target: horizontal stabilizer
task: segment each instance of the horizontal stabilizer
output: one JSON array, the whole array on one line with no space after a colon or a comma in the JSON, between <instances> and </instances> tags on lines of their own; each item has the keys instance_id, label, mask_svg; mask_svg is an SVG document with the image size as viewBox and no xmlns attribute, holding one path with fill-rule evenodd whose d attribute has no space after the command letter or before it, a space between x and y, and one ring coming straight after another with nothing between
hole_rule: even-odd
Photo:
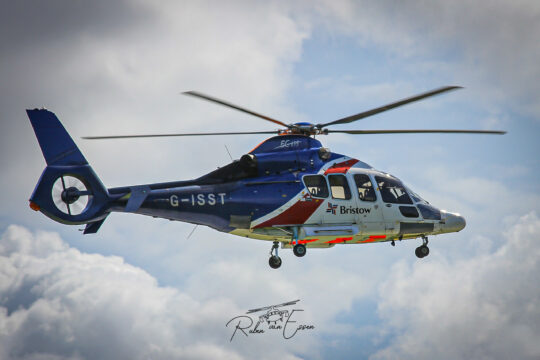
<instances>
[{"instance_id":1,"label":"horizontal stabilizer","mask_svg":"<svg viewBox=\"0 0 540 360\"><path fill-rule=\"evenodd\" d=\"M131 193L130 197L125 208L125 212L134 212L138 210L150 192L151 190L149 186L144 185L140 186L136 186L130 187Z\"/></svg>"},{"instance_id":2,"label":"horizontal stabilizer","mask_svg":"<svg viewBox=\"0 0 540 360\"><path fill-rule=\"evenodd\" d=\"M98 221L93 222L86 224L86 226L83 232L83 234L93 234L97 233L101 226L104 222L106 219L106 217Z\"/></svg>"}]
</instances>

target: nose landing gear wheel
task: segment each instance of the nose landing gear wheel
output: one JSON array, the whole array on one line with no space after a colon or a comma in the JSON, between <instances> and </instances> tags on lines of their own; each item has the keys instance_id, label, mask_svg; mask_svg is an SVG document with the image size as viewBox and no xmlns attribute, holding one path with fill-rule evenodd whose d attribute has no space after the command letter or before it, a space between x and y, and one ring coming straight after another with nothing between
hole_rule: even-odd
<instances>
[{"instance_id":1,"label":"nose landing gear wheel","mask_svg":"<svg viewBox=\"0 0 540 360\"><path fill-rule=\"evenodd\" d=\"M415 251L415 255L419 258L423 258L429 255L429 249L427 245L428 245L428 239L426 236L422 236L422 240L423 244L421 246L417 247Z\"/></svg>"},{"instance_id":2,"label":"nose landing gear wheel","mask_svg":"<svg viewBox=\"0 0 540 360\"><path fill-rule=\"evenodd\" d=\"M420 245L422 246L417 247L415 251L416 256L419 258L423 258L429 255L429 248L425 245Z\"/></svg>"},{"instance_id":3,"label":"nose landing gear wheel","mask_svg":"<svg viewBox=\"0 0 540 360\"><path fill-rule=\"evenodd\" d=\"M298 257L303 257L306 253L306 248L304 244L296 244L293 248L293 253Z\"/></svg>"},{"instance_id":4,"label":"nose landing gear wheel","mask_svg":"<svg viewBox=\"0 0 540 360\"><path fill-rule=\"evenodd\" d=\"M271 268L276 269L280 267L282 263L281 257L274 255L269 258L269 265Z\"/></svg>"}]
</instances>

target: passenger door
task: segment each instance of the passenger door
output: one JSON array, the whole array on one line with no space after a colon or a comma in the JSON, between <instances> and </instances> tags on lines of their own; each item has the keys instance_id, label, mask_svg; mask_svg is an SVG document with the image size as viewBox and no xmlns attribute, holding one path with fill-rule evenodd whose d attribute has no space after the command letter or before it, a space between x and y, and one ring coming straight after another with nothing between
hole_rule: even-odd
<instances>
[{"instance_id":1,"label":"passenger door","mask_svg":"<svg viewBox=\"0 0 540 360\"><path fill-rule=\"evenodd\" d=\"M356 224L356 215L354 212L356 205L355 201L352 196L349 184L346 175L342 174L329 174L327 177L330 188L330 196L324 210L324 223L341 224Z\"/></svg>"},{"instance_id":2,"label":"passenger door","mask_svg":"<svg viewBox=\"0 0 540 360\"><path fill-rule=\"evenodd\" d=\"M385 225L382 210L382 202L377 197L371 178L366 174L360 173L352 174L356 194L357 202L356 220L360 228L363 235L380 235L385 233Z\"/></svg>"}]
</instances>

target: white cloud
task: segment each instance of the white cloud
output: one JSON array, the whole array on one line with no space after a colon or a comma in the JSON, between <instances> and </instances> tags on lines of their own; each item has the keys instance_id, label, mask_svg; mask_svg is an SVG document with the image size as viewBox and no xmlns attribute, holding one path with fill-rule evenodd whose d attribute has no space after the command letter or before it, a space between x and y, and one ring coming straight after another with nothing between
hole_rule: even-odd
<instances>
[{"instance_id":1,"label":"white cloud","mask_svg":"<svg viewBox=\"0 0 540 360\"><path fill-rule=\"evenodd\" d=\"M200 302L179 290L158 285L156 279L141 269L127 264L119 257L83 253L66 245L57 235L49 233L32 234L22 227L10 226L2 237L0 253L0 359L56 358L115 359L123 358L140 359L204 359L211 358L238 359L245 358L231 346L226 346L229 333L225 331L224 323L228 314L233 316L241 311L229 300L221 298ZM267 356L286 356L287 352L267 349Z\"/></svg>"},{"instance_id":2,"label":"white cloud","mask_svg":"<svg viewBox=\"0 0 540 360\"><path fill-rule=\"evenodd\" d=\"M540 355L540 346L537 341L540 336L538 325L540 321L540 289L537 285L537 275L540 270L540 249L537 243L540 236L540 220L534 212L523 217L504 234L506 243L493 253L485 253L470 259L452 262L444 261L423 261L411 266L402 262L393 266L390 277L381 285L380 292L379 314L388 325L382 329L393 338L389 346L372 357L377 359L398 358L431 359L436 354L437 359L465 359L506 358L537 359Z\"/></svg>"},{"instance_id":3,"label":"white cloud","mask_svg":"<svg viewBox=\"0 0 540 360\"><path fill-rule=\"evenodd\" d=\"M535 284L535 275L540 269L540 249L535 245L540 233L540 221L534 213L521 218L505 233L506 243L492 254L488 247L477 249L477 256L464 260L450 261L438 255L410 264L410 257L385 271L383 263L374 266L362 253L385 253L386 247L355 248L354 255L344 247L312 253L302 263L289 257L283 271L275 272L260 263L262 257L255 256L246 260L224 259L192 269L182 290L158 285L156 279L143 270L128 264L120 257L84 253L69 246L55 234L43 232L33 234L20 226L9 226L0 242L0 359L35 358L133 358L137 359L182 358L248 358L263 353L268 357L315 356L320 347L329 346L322 337L348 336L363 326L361 317L353 323L337 321L337 317L350 313L351 303L367 299L383 281L375 300L383 324L373 328L368 336L379 340L391 338L390 345L376 354L374 358L430 358L436 352L439 358L490 358L505 357L536 358L540 352L535 340L539 334L536 325L540 319L540 293ZM302 298L307 322L317 324L317 333L285 342L275 338L251 338L245 342L228 343L230 334L223 324L231 317L245 312L248 307L294 298ZM327 263L320 264L322 257L341 262L340 267L329 267ZM186 256L202 257L205 252L182 249ZM361 257L362 268L348 265L354 257ZM292 274L310 274L299 277Z\"/></svg>"}]
</instances>

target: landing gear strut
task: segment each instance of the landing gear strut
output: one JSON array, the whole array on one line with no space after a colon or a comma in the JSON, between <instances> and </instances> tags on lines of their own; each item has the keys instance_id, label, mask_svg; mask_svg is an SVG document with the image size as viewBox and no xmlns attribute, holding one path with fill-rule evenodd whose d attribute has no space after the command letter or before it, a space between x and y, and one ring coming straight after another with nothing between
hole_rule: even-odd
<instances>
[{"instance_id":1,"label":"landing gear strut","mask_svg":"<svg viewBox=\"0 0 540 360\"><path fill-rule=\"evenodd\" d=\"M271 268L276 269L280 267L282 263L281 259L278 255L279 242L278 241L274 241L270 252L269 265Z\"/></svg>"},{"instance_id":2,"label":"landing gear strut","mask_svg":"<svg viewBox=\"0 0 540 360\"><path fill-rule=\"evenodd\" d=\"M427 245L428 245L428 238L424 236L422 236L423 244L420 246L416 248L415 253L418 258L423 258L429 255L429 249Z\"/></svg>"}]
</instances>

